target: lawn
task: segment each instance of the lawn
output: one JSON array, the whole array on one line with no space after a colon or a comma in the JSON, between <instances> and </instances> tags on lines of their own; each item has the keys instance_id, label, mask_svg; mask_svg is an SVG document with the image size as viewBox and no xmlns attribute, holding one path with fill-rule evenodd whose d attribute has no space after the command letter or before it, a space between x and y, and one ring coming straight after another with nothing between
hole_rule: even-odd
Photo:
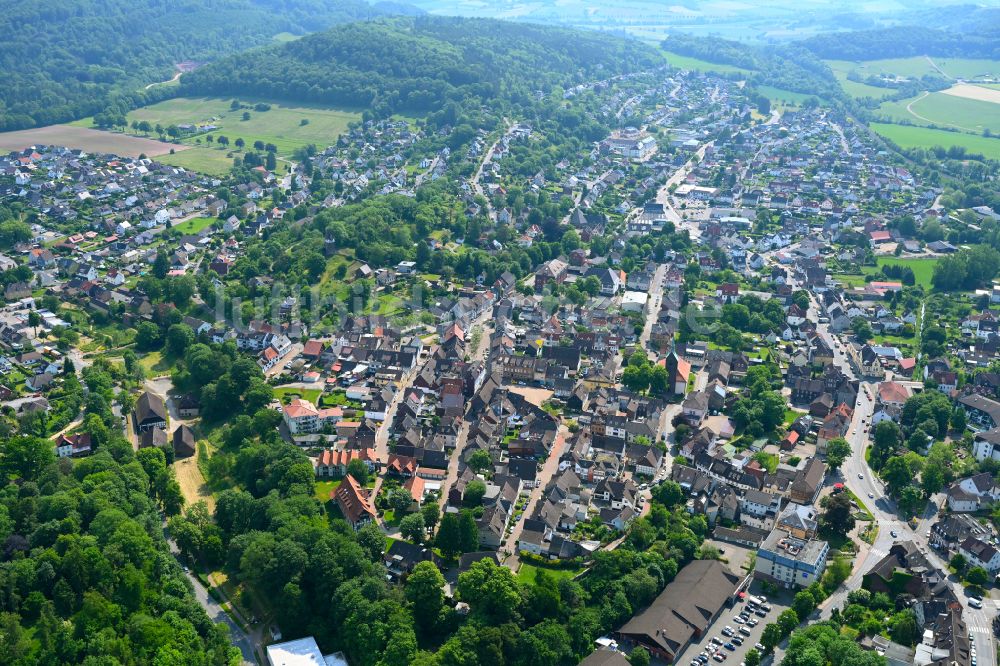
<instances>
[{"instance_id":1,"label":"lawn","mask_svg":"<svg viewBox=\"0 0 1000 666\"><path fill-rule=\"evenodd\" d=\"M339 485L341 481L339 480L323 481L317 481L314 486L314 495L316 499L324 503L330 499L331 494Z\"/></svg>"},{"instance_id":2,"label":"lawn","mask_svg":"<svg viewBox=\"0 0 1000 666\"><path fill-rule=\"evenodd\" d=\"M229 173L233 165L233 158L229 156L231 151L223 149L196 146L187 150L165 155L156 159L161 163L215 176L223 176Z\"/></svg>"},{"instance_id":3,"label":"lawn","mask_svg":"<svg viewBox=\"0 0 1000 666\"><path fill-rule=\"evenodd\" d=\"M157 376L170 370L170 363L162 356L161 352L155 351L142 356L139 360L139 363L148 376Z\"/></svg>"},{"instance_id":4,"label":"lawn","mask_svg":"<svg viewBox=\"0 0 1000 666\"><path fill-rule=\"evenodd\" d=\"M546 571L558 580L563 578L570 579L580 573L580 569L557 568L543 567L527 563L523 561L516 575L519 582L524 583L534 583L535 579L535 572L539 570Z\"/></svg>"},{"instance_id":5,"label":"lawn","mask_svg":"<svg viewBox=\"0 0 1000 666\"><path fill-rule=\"evenodd\" d=\"M279 399L282 404L289 404L293 398L301 398L307 400L315 405L319 399L321 394L321 389L305 389L290 387L279 387L274 389L274 394L275 398Z\"/></svg>"},{"instance_id":6,"label":"lawn","mask_svg":"<svg viewBox=\"0 0 1000 666\"><path fill-rule=\"evenodd\" d=\"M217 218L205 217L196 217L187 220L172 227L184 234L196 234L212 224Z\"/></svg>"},{"instance_id":7,"label":"lawn","mask_svg":"<svg viewBox=\"0 0 1000 666\"><path fill-rule=\"evenodd\" d=\"M902 148L925 148L958 146L964 148L972 154L980 154L989 159L1000 159L1000 138L992 138L923 127L898 125L885 123L871 123L871 128L880 135L893 142Z\"/></svg>"},{"instance_id":8,"label":"lawn","mask_svg":"<svg viewBox=\"0 0 1000 666\"><path fill-rule=\"evenodd\" d=\"M965 98L938 92L934 92L926 95L922 94L907 99L882 103L877 110L892 120L909 122L920 125L932 124L943 127L951 127L979 135L985 128L995 132L1000 132L1000 105L991 102Z\"/></svg>"},{"instance_id":9,"label":"lawn","mask_svg":"<svg viewBox=\"0 0 1000 666\"><path fill-rule=\"evenodd\" d=\"M926 289L930 289L934 268L937 262L937 258L907 258L879 257L877 260L878 268L888 265L893 265L908 266L913 271L916 285L922 286Z\"/></svg>"},{"instance_id":10,"label":"lawn","mask_svg":"<svg viewBox=\"0 0 1000 666\"><path fill-rule=\"evenodd\" d=\"M749 70L732 65L720 63L715 63L688 56L678 54L664 50L663 52L671 66L687 70L713 72L720 73L730 73L734 72L743 73L749 73Z\"/></svg>"},{"instance_id":11,"label":"lawn","mask_svg":"<svg viewBox=\"0 0 1000 666\"><path fill-rule=\"evenodd\" d=\"M226 135L233 143L237 137L244 139L248 147L258 140L276 145L279 157L290 157L297 148L312 144L322 149L334 143L350 122L360 119L360 113L320 106L307 106L268 101L271 110L259 112L252 108L260 100L240 99L245 108L230 110L232 99L179 97L137 109L127 114L127 121L147 121L154 125L214 124L219 130L182 139L182 143L196 147L164 158L165 163L208 172L218 171L224 161L226 171L231 166L231 158L224 157L228 151L206 147L207 136ZM74 122L75 126L92 127L92 118L87 118ZM249 113L249 120L242 120L244 112Z\"/></svg>"}]
</instances>

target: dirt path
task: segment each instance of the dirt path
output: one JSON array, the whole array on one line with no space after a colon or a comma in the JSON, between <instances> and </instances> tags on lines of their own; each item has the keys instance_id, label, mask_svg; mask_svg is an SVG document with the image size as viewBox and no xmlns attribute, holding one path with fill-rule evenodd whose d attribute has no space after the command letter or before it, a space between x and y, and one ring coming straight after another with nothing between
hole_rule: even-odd
<instances>
[{"instance_id":1,"label":"dirt path","mask_svg":"<svg viewBox=\"0 0 1000 666\"><path fill-rule=\"evenodd\" d=\"M956 124L933 120L920 115L912 109L912 105L924 99L930 94L928 91L924 91L920 97L908 103L906 107L907 112L919 119L923 121L937 125L942 125L952 127L970 132L977 132L977 129L961 126Z\"/></svg>"},{"instance_id":2,"label":"dirt path","mask_svg":"<svg viewBox=\"0 0 1000 666\"><path fill-rule=\"evenodd\" d=\"M183 73L179 71L174 74L174 76L167 80L159 82L155 82L147 85L143 88L146 90L156 86L172 83L178 80Z\"/></svg>"},{"instance_id":3,"label":"dirt path","mask_svg":"<svg viewBox=\"0 0 1000 666\"><path fill-rule=\"evenodd\" d=\"M207 486L205 479L197 465L197 457L193 456L176 461L173 466L177 480L179 484L187 507L199 501L205 501L210 514L215 510L215 500Z\"/></svg>"},{"instance_id":4,"label":"dirt path","mask_svg":"<svg viewBox=\"0 0 1000 666\"><path fill-rule=\"evenodd\" d=\"M940 68L930 56L925 56L925 58L932 68L936 70L942 76L950 80L957 80L945 72Z\"/></svg>"}]
</instances>

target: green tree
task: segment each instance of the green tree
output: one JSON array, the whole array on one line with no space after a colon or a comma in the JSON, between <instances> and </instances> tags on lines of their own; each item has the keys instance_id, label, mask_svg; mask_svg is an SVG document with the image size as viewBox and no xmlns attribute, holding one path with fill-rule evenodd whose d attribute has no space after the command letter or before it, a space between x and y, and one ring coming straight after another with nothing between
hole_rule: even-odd
<instances>
[{"instance_id":1,"label":"green tree","mask_svg":"<svg viewBox=\"0 0 1000 666\"><path fill-rule=\"evenodd\" d=\"M651 662L651 658L649 653L643 646L637 646L629 653L628 660L631 666L649 666Z\"/></svg>"},{"instance_id":2,"label":"green tree","mask_svg":"<svg viewBox=\"0 0 1000 666\"><path fill-rule=\"evenodd\" d=\"M990 579L989 573L983 568L979 566L975 566L968 569L968 570L965 574L965 581L969 584L974 586L983 587L989 583Z\"/></svg>"},{"instance_id":3,"label":"green tree","mask_svg":"<svg viewBox=\"0 0 1000 666\"><path fill-rule=\"evenodd\" d=\"M403 488L398 487L389 491L386 498L387 502L397 515L397 518L401 518L404 513L408 511L413 502L413 498L410 492Z\"/></svg>"},{"instance_id":4,"label":"green tree","mask_svg":"<svg viewBox=\"0 0 1000 666\"><path fill-rule=\"evenodd\" d=\"M967 566L967 561L964 555L960 553L955 553L949 561L949 566L960 574L964 572Z\"/></svg>"},{"instance_id":5,"label":"green tree","mask_svg":"<svg viewBox=\"0 0 1000 666\"><path fill-rule=\"evenodd\" d=\"M893 495L898 495L901 490L910 485L913 481L913 473L906 459L902 456L895 456L888 459L881 471L882 476Z\"/></svg>"},{"instance_id":6,"label":"green tree","mask_svg":"<svg viewBox=\"0 0 1000 666\"><path fill-rule=\"evenodd\" d=\"M436 502L432 501L427 501L420 510L423 517L424 523L428 530L433 531L440 518L440 508Z\"/></svg>"},{"instance_id":7,"label":"green tree","mask_svg":"<svg viewBox=\"0 0 1000 666\"><path fill-rule=\"evenodd\" d=\"M362 460L355 458L350 461L346 468L346 473L353 477L357 481L359 485L364 486L369 482L369 470L367 464Z\"/></svg>"},{"instance_id":8,"label":"green tree","mask_svg":"<svg viewBox=\"0 0 1000 666\"><path fill-rule=\"evenodd\" d=\"M858 342L863 344L869 341L873 336L873 331L868 321L863 317L855 317L852 321L852 329Z\"/></svg>"},{"instance_id":9,"label":"green tree","mask_svg":"<svg viewBox=\"0 0 1000 666\"><path fill-rule=\"evenodd\" d=\"M436 544L445 556L452 559L462 552L461 543L461 538L458 515L454 513L446 513L442 516L436 538Z\"/></svg>"},{"instance_id":10,"label":"green tree","mask_svg":"<svg viewBox=\"0 0 1000 666\"><path fill-rule=\"evenodd\" d=\"M399 526L400 532L403 537L416 544L422 543L425 533L425 527L422 513L417 512L405 516L400 522Z\"/></svg>"},{"instance_id":11,"label":"green tree","mask_svg":"<svg viewBox=\"0 0 1000 666\"><path fill-rule=\"evenodd\" d=\"M34 480L42 470L54 461L55 456L52 443L45 438L22 435L11 438L4 446L2 450L2 466L5 472L16 475L25 480Z\"/></svg>"},{"instance_id":12,"label":"green tree","mask_svg":"<svg viewBox=\"0 0 1000 666\"><path fill-rule=\"evenodd\" d=\"M521 602L521 594L518 584L511 571L505 567L497 566L491 559L484 559L475 563L465 572L459 575L456 590L459 600L466 601L476 613L482 615L485 620L492 623L503 623L516 618Z\"/></svg>"},{"instance_id":13,"label":"green tree","mask_svg":"<svg viewBox=\"0 0 1000 666\"><path fill-rule=\"evenodd\" d=\"M805 590L800 590L795 596L791 607L798 617L807 618L816 609L816 602L812 594Z\"/></svg>"},{"instance_id":14,"label":"green tree","mask_svg":"<svg viewBox=\"0 0 1000 666\"><path fill-rule=\"evenodd\" d=\"M492 468L493 462L489 452L484 449L478 449L468 458L468 464L475 472L480 473Z\"/></svg>"},{"instance_id":15,"label":"green tree","mask_svg":"<svg viewBox=\"0 0 1000 666\"><path fill-rule=\"evenodd\" d=\"M844 437L838 437L827 442L826 463L832 469L839 470L843 463L851 454L851 447Z\"/></svg>"},{"instance_id":16,"label":"green tree","mask_svg":"<svg viewBox=\"0 0 1000 666\"><path fill-rule=\"evenodd\" d=\"M155 278L162 280L166 277L170 269L170 262L166 252L158 251L155 257L152 272Z\"/></svg>"},{"instance_id":17,"label":"green tree","mask_svg":"<svg viewBox=\"0 0 1000 666\"><path fill-rule=\"evenodd\" d=\"M822 500L824 511L821 516L820 521L824 529L833 534L843 537L854 527L855 523L852 506L851 497L845 492L828 496Z\"/></svg>"},{"instance_id":18,"label":"green tree","mask_svg":"<svg viewBox=\"0 0 1000 666\"><path fill-rule=\"evenodd\" d=\"M761 660L761 656L756 648L750 648L745 655L744 660L745 666L760 666Z\"/></svg>"},{"instance_id":19,"label":"green tree","mask_svg":"<svg viewBox=\"0 0 1000 666\"><path fill-rule=\"evenodd\" d=\"M462 499L465 506L470 507L480 506L486 493L486 485L481 479L473 479L467 483Z\"/></svg>"},{"instance_id":20,"label":"green tree","mask_svg":"<svg viewBox=\"0 0 1000 666\"><path fill-rule=\"evenodd\" d=\"M781 627L775 623L769 623L764 626L760 641L764 647L766 652L770 653L781 641L783 636Z\"/></svg>"},{"instance_id":21,"label":"green tree","mask_svg":"<svg viewBox=\"0 0 1000 666\"><path fill-rule=\"evenodd\" d=\"M459 517L459 538L461 552L465 553L477 551L479 547L479 531L474 517L471 511L467 510L462 510Z\"/></svg>"},{"instance_id":22,"label":"green tree","mask_svg":"<svg viewBox=\"0 0 1000 666\"><path fill-rule=\"evenodd\" d=\"M433 562L425 561L417 564L407 578L404 591L406 598L412 605L414 618L418 627L425 633L433 629L436 625L444 605L444 595L443 588L445 584L445 580L437 566Z\"/></svg>"},{"instance_id":23,"label":"green tree","mask_svg":"<svg viewBox=\"0 0 1000 666\"><path fill-rule=\"evenodd\" d=\"M793 609L786 609L777 617L777 623L783 636L787 636L800 624L800 619L797 614Z\"/></svg>"}]
</instances>

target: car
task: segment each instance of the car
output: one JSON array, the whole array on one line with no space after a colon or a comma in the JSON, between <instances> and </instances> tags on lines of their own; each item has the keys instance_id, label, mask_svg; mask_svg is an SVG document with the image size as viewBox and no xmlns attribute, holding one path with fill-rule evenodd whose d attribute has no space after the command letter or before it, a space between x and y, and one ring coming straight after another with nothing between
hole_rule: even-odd
<instances>
[{"instance_id":1,"label":"car","mask_svg":"<svg viewBox=\"0 0 1000 666\"><path fill-rule=\"evenodd\" d=\"M756 616L763 618L767 616L767 612L762 609L758 609L755 613Z\"/></svg>"},{"instance_id":2,"label":"car","mask_svg":"<svg viewBox=\"0 0 1000 666\"><path fill-rule=\"evenodd\" d=\"M721 632L724 636L729 637L733 635L733 630L728 627L726 627L726 628L721 631L723 632Z\"/></svg>"},{"instance_id":3,"label":"car","mask_svg":"<svg viewBox=\"0 0 1000 666\"><path fill-rule=\"evenodd\" d=\"M752 618L746 622L751 627L755 627L759 624L759 620L755 618Z\"/></svg>"},{"instance_id":4,"label":"car","mask_svg":"<svg viewBox=\"0 0 1000 666\"><path fill-rule=\"evenodd\" d=\"M734 645L738 646L742 646L742 645L744 641L741 637L737 636L734 636L731 641Z\"/></svg>"},{"instance_id":5,"label":"car","mask_svg":"<svg viewBox=\"0 0 1000 666\"><path fill-rule=\"evenodd\" d=\"M185 573L189 573L190 571L189 567L187 565L183 565L182 568L183 572Z\"/></svg>"},{"instance_id":6,"label":"car","mask_svg":"<svg viewBox=\"0 0 1000 666\"><path fill-rule=\"evenodd\" d=\"M714 660L720 663L724 661L725 660L725 656L724 654L720 652L721 653L716 653L713 657Z\"/></svg>"},{"instance_id":7,"label":"car","mask_svg":"<svg viewBox=\"0 0 1000 666\"><path fill-rule=\"evenodd\" d=\"M737 624L744 624L746 621L743 617L739 616L733 617L733 621Z\"/></svg>"},{"instance_id":8,"label":"car","mask_svg":"<svg viewBox=\"0 0 1000 666\"><path fill-rule=\"evenodd\" d=\"M898 534L895 530L891 530L890 532L890 536L894 538L898 538Z\"/></svg>"},{"instance_id":9,"label":"car","mask_svg":"<svg viewBox=\"0 0 1000 666\"><path fill-rule=\"evenodd\" d=\"M971 597L969 600L969 605L974 608L979 609L983 608L983 603L981 598L975 597Z\"/></svg>"},{"instance_id":10,"label":"car","mask_svg":"<svg viewBox=\"0 0 1000 666\"><path fill-rule=\"evenodd\" d=\"M765 647L760 642L756 643L754 647L759 651L757 652L764 653L765 651Z\"/></svg>"},{"instance_id":11,"label":"car","mask_svg":"<svg viewBox=\"0 0 1000 666\"><path fill-rule=\"evenodd\" d=\"M929 529L925 534L925 538L929 538L928 539L931 537L931 532Z\"/></svg>"},{"instance_id":12,"label":"car","mask_svg":"<svg viewBox=\"0 0 1000 666\"><path fill-rule=\"evenodd\" d=\"M858 476L858 478L862 480L864 479L864 475L861 473L859 473Z\"/></svg>"},{"instance_id":13,"label":"car","mask_svg":"<svg viewBox=\"0 0 1000 666\"><path fill-rule=\"evenodd\" d=\"M707 664L707 661L708 663L710 656L706 653L702 653L704 654L699 654L697 658L700 663L703 664Z\"/></svg>"},{"instance_id":14,"label":"car","mask_svg":"<svg viewBox=\"0 0 1000 666\"><path fill-rule=\"evenodd\" d=\"M734 644L730 642L724 644L724 648L730 651L735 652L736 648Z\"/></svg>"},{"instance_id":15,"label":"car","mask_svg":"<svg viewBox=\"0 0 1000 666\"><path fill-rule=\"evenodd\" d=\"M700 661L696 659L692 659L689 665L690 666L700 666L701 662Z\"/></svg>"},{"instance_id":16,"label":"car","mask_svg":"<svg viewBox=\"0 0 1000 666\"><path fill-rule=\"evenodd\" d=\"M762 609L766 612L770 612L772 609L772 608L768 603L767 605L766 603L762 605Z\"/></svg>"},{"instance_id":17,"label":"car","mask_svg":"<svg viewBox=\"0 0 1000 666\"><path fill-rule=\"evenodd\" d=\"M868 492L867 494L869 499L874 499L874 495L872 492Z\"/></svg>"},{"instance_id":18,"label":"car","mask_svg":"<svg viewBox=\"0 0 1000 666\"><path fill-rule=\"evenodd\" d=\"M749 628L745 627L741 627L739 630L740 633L746 636L750 636L752 632Z\"/></svg>"},{"instance_id":19,"label":"car","mask_svg":"<svg viewBox=\"0 0 1000 666\"><path fill-rule=\"evenodd\" d=\"M713 637L712 637L710 642L715 645L722 645L723 641L717 636Z\"/></svg>"}]
</instances>

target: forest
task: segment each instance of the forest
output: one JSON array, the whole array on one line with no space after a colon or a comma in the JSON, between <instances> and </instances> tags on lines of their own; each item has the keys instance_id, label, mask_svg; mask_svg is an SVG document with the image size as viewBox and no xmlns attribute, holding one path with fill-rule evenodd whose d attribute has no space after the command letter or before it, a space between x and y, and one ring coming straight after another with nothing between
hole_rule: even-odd
<instances>
[{"instance_id":1,"label":"forest","mask_svg":"<svg viewBox=\"0 0 1000 666\"><path fill-rule=\"evenodd\" d=\"M932 56L995 59L1000 58L1000 27L984 25L985 32L965 33L916 26L896 27L873 30L819 34L799 43L818 58L859 61L898 58L928 55Z\"/></svg>"},{"instance_id":2,"label":"forest","mask_svg":"<svg viewBox=\"0 0 1000 666\"><path fill-rule=\"evenodd\" d=\"M795 43L761 46L755 46L723 39L707 39L676 33L662 43L662 47L672 52L713 62L728 64L750 70L749 79L752 83L815 95L828 101L845 100L844 94L828 66L807 50Z\"/></svg>"},{"instance_id":3,"label":"forest","mask_svg":"<svg viewBox=\"0 0 1000 666\"><path fill-rule=\"evenodd\" d=\"M584 81L663 65L663 60L654 50L640 43L597 34L508 22L424 16L387 19L344 25L288 43L255 50L215 62L181 79L181 92L186 95L240 95L372 109L379 116L406 111L423 112L440 109L450 101L462 102L530 104L540 96Z\"/></svg>"},{"instance_id":4,"label":"forest","mask_svg":"<svg viewBox=\"0 0 1000 666\"><path fill-rule=\"evenodd\" d=\"M164 85L145 90L146 84L169 79L177 62L190 61L201 62L269 42L280 32L297 34L324 29L338 23L369 18L380 12L362 0L284 0L278 3L255 0L51 0L43 3L12 3L5 6L0 22L8 44L0 55L0 131L64 122L100 112L109 106L130 108L161 99L176 90Z\"/></svg>"}]
</instances>

